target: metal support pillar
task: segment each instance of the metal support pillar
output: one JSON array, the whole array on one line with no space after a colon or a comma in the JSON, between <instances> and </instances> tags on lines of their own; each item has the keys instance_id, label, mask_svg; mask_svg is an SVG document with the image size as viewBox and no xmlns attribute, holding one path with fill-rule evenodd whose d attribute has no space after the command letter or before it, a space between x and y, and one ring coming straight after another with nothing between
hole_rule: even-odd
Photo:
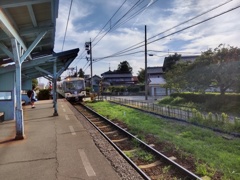
<instances>
[{"instance_id":1,"label":"metal support pillar","mask_svg":"<svg viewBox=\"0 0 240 180\"><path fill-rule=\"evenodd\" d=\"M54 61L53 70L53 98L54 106L53 104L54 108L54 111L53 116L58 116L57 105L57 95L56 91L57 87L56 89L57 85L57 69L56 64L57 66L56 61Z\"/></svg>"},{"instance_id":2,"label":"metal support pillar","mask_svg":"<svg viewBox=\"0 0 240 180\"><path fill-rule=\"evenodd\" d=\"M12 46L14 58L16 70L15 74L16 84L16 100L14 94L14 99L16 103L15 111L16 129L16 135L15 139L20 140L20 139L24 139L24 128L23 117L23 113L21 101L22 100L21 93L21 64L20 60L18 44L16 40L17 39L11 39Z\"/></svg>"}]
</instances>

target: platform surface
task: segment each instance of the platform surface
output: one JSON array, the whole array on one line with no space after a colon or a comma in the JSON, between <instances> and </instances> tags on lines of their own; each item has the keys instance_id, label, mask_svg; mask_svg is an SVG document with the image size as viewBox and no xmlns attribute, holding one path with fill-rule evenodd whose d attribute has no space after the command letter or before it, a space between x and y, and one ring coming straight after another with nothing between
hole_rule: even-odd
<instances>
[{"instance_id":1,"label":"platform surface","mask_svg":"<svg viewBox=\"0 0 240 180\"><path fill-rule=\"evenodd\" d=\"M54 112L52 100L39 101L35 104L36 108L32 109L30 105L23 106L25 140L14 140L16 133L14 120L0 123L0 179L11 180L66 180L70 179L99 180L116 180L120 179L119 177L106 158L101 153L94 143L91 137L87 131L79 121L74 113L71 111L70 104L63 99L58 99L58 116L53 116L53 112Z\"/></svg>"}]
</instances>

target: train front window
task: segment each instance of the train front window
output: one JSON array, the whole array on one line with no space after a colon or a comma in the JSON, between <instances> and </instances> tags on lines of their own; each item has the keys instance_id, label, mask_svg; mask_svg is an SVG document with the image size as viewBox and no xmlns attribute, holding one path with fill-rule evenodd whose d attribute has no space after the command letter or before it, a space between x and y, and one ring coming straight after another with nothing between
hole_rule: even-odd
<instances>
[{"instance_id":1,"label":"train front window","mask_svg":"<svg viewBox=\"0 0 240 180\"><path fill-rule=\"evenodd\" d=\"M66 89L73 90L75 89L75 86L73 82L66 82Z\"/></svg>"},{"instance_id":2,"label":"train front window","mask_svg":"<svg viewBox=\"0 0 240 180\"><path fill-rule=\"evenodd\" d=\"M69 82L66 82L66 89L71 90L79 90L84 88L84 86L83 81L73 81Z\"/></svg>"},{"instance_id":3,"label":"train front window","mask_svg":"<svg viewBox=\"0 0 240 180\"><path fill-rule=\"evenodd\" d=\"M83 87L83 81L76 81L76 88L78 89L82 89Z\"/></svg>"}]
</instances>

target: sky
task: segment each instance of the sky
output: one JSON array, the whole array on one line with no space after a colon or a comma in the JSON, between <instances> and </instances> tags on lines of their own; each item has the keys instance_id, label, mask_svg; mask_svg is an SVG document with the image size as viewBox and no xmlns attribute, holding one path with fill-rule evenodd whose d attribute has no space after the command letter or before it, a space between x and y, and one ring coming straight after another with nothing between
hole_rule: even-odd
<instances>
[{"instance_id":1,"label":"sky","mask_svg":"<svg viewBox=\"0 0 240 180\"><path fill-rule=\"evenodd\" d=\"M200 54L210 48L214 49L221 44L228 46L240 47L240 23L239 19L240 7L210 20L191 27L193 25L224 12L235 7L240 6L240 0L224 0L220 1L210 0L132 0L119 0L115 1L109 0L71 0L59 0L59 6L56 30L54 51L59 52L77 48L81 49L77 57L70 66L76 71L82 68L85 73L90 75L90 62L86 60L86 55L85 42L92 41L92 52L93 58L92 75L100 75L109 70L117 70L119 63L126 60L133 69L133 75L137 75L141 68L145 69L145 49L144 45L145 35L145 25L147 30L147 54L153 56L147 56L147 67L163 66L164 57L176 52L183 56ZM70 70L63 73L62 78L72 73Z\"/></svg>"}]
</instances>

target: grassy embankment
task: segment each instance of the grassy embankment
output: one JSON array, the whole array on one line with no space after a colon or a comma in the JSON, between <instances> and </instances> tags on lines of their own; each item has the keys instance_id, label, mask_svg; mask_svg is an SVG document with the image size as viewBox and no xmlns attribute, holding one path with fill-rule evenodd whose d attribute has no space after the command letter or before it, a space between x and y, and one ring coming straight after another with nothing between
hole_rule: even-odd
<instances>
[{"instance_id":1,"label":"grassy embankment","mask_svg":"<svg viewBox=\"0 0 240 180\"><path fill-rule=\"evenodd\" d=\"M134 109L106 102L98 102L94 103L89 103L87 104L101 114L109 119L117 119L122 121L127 124L130 130L133 134L137 134L140 139L144 140L146 135L153 134L157 138L159 142L164 142L171 143L175 148L175 150L179 150L184 151L183 157L189 155L193 156L196 161L195 162L196 173L201 176L208 175L206 176L214 177L215 172L220 171L222 174L221 179L228 179L235 180L239 179L240 173L240 139L230 139L232 140L225 139L221 136L209 130L199 128L199 127L183 124L185 123L178 123L174 121L161 119L148 114L142 113Z\"/></svg>"}]
</instances>

